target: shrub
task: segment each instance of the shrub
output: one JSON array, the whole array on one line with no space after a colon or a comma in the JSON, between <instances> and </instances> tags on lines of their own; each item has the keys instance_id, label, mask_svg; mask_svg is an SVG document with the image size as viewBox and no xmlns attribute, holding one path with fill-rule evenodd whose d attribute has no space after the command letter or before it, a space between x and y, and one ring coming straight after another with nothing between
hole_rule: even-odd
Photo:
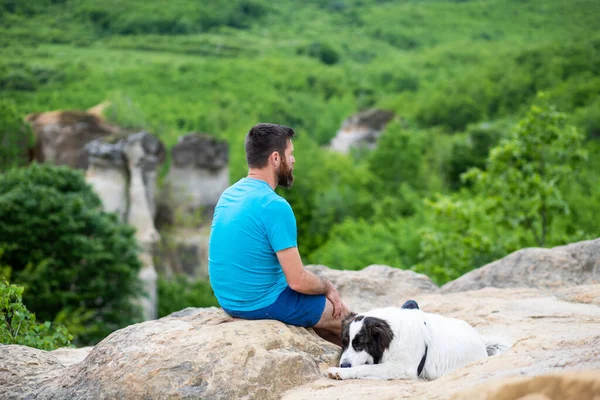
<instances>
[{"instance_id":1,"label":"shrub","mask_svg":"<svg viewBox=\"0 0 600 400\"><path fill-rule=\"evenodd\" d=\"M31 313L22 302L23 287L0 281L0 343L5 344L17 344L32 347L43 350L50 351L60 347L64 347L70 345L72 337L64 326L58 325L53 327L50 322L38 323L34 314Z\"/></svg>"},{"instance_id":2,"label":"shrub","mask_svg":"<svg viewBox=\"0 0 600 400\"><path fill-rule=\"evenodd\" d=\"M26 287L24 301L42 320L53 320L58 317L70 329L71 325L81 333L76 338L78 344L88 344L96 342L115 330L141 320L141 311L132 301L133 297L139 295L141 288L137 275L141 266L133 228L121 222L116 215L103 212L99 198L85 181L82 173L68 168L34 164L27 168L12 169L0 176L0 247L4 247L3 261L12 267L13 281Z\"/></svg>"},{"instance_id":3,"label":"shrub","mask_svg":"<svg viewBox=\"0 0 600 400\"><path fill-rule=\"evenodd\" d=\"M560 184L566 180L573 179L581 163L588 157L583 145L585 137L575 127L566 125L566 116L547 104L532 107L524 119L520 121L509 137L491 151L485 171L475 168L464 174L464 178L475 183L475 193L496 201L492 210L498 224L509 228L522 227L530 233L539 247L547 244L552 223L557 215L569 213L569 207L560 191ZM521 243L527 245L533 243Z\"/></svg>"},{"instance_id":4,"label":"shrub","mask_svg":"<svg viewBox=\"0 0 600 400\"><path fill-rule=\"evenodd\" d=\"M462 183L460 178L461 174L473 167L481 168L485 167L485 163L491 148L496 145L502 136L502 132L494 126L488 123L483 123L469 127L465 140L455 142L452 148L451 156L447 171L447 180L453 189L458 189Z\"/></svg>"},{"instance_id":5,"label":"shrub","mask_svg":"<svg viewBox=\"0 0 600 400\"><path fill-rule=\"evenodd\" d=\"M158 283L158 316L162 317L183 309L187 307L204 307L219 306L218 302L214 295L210 283L203 280L193 281L183 275L179 275L171 279L163 278L159 278Z\"/></svg>"},{"instance_id":6,"label":"shrub","mask_svg":"<svg viewBox=\"0 0 600 400\"><path fill-rule=\"evenodd\" d=\"M33 135L29 126L24 123L15 106L10 102L4 101L0 101L0 171L8 169L14 166L19 166L23 165L27 162L28 154L28 149L33 146Z\"/></svg>"},{"instance_id":7,"label":"shrub","mask_svg":"<svg viewBox=\"0 0 600 400\"><path fill-rule=\"evenodd\" d=\"M298 49L297 54L305 54L311 57L315 58L319 60L323 63L327 65L333 65L339 62L340 56L338 52L328 43L317 42L313 42L308 46Z\"/></svg>"}]
</instances>

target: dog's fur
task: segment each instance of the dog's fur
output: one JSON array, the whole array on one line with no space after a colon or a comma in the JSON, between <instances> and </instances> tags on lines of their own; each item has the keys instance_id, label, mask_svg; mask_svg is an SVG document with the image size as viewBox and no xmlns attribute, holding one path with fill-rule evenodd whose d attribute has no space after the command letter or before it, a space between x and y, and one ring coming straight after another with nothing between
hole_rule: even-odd
<instances>
[{"instance_id":1,"label":"dog's fur","mask_svg":"<svg viewBox=\"0 0 600 400\"><path fill-rule=\"evenodd\" d=\"M360 315L352 313L343 321L342 350L338 367L329 368L328 373L329 377L335 379L421 379L432 380L472 362L507 350L509 346L503 339L480 336L474 328L464 321L421 311L416 302L410 300L401 308L394 307L375 309Z\"/></svg>"}]
</instances>

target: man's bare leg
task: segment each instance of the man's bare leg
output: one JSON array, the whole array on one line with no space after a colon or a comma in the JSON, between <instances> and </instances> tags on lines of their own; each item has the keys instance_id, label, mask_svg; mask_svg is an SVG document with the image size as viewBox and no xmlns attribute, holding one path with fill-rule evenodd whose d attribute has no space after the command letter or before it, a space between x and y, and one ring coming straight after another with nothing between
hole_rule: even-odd
<instances>
[{"instance_id":1,"label":"man's bare leg","mask_svg":"<svg viewBox=\"0 0 600 400\"><path fill-rule=\"evenodd\" d=\"M333 312L333 304L326 298L326 303L320 320L313 328L318 335L324 339L341 347L341 329L342 331L341 323L346 314L342 313L338 318L333 318L332 314Z\"/></svg>"}]
</instances>

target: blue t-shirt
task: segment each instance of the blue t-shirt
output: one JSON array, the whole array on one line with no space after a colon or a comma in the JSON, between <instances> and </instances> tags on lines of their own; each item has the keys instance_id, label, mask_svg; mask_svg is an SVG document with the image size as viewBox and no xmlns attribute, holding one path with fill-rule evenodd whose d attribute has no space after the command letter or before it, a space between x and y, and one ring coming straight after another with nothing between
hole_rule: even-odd
<instances>
[{"instance_id":1,"label":"blue t-shirt","mask_svg":"<svg viewBox=\"0 0 600 400\"><path fill-rule=\"evenodd\" d=\"M280 196L264 181L251 178L243 178L223 192L216 206L211 227L209 246L209 276L212 288L222 308L237 311L253 311L273 304L287 285L284 273L276 255L278 251L297 246L297 233L295 216L288 202Z\"/></svg>"}]
</instances>

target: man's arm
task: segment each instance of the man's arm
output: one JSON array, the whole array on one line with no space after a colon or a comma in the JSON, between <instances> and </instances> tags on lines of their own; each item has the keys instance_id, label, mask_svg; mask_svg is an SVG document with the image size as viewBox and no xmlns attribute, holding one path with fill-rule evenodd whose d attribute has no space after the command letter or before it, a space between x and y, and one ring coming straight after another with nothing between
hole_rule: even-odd
<instances>
[{"instance_id":1,"label":"man's arm","mask_svg":"<svg viewBox=\"0 0 600 400\"><path fill-rule=\"evenodd\" d=\"M276 254L281 265L288 284L292 290L305 294L312 295L324 294L331 302L333 306L333 317L336 318L342 313L345 308L337 291L329 281L320 277L305 269L299 253L297 247L292 247L277 252Z\"/></svg>"}]
</instances>

